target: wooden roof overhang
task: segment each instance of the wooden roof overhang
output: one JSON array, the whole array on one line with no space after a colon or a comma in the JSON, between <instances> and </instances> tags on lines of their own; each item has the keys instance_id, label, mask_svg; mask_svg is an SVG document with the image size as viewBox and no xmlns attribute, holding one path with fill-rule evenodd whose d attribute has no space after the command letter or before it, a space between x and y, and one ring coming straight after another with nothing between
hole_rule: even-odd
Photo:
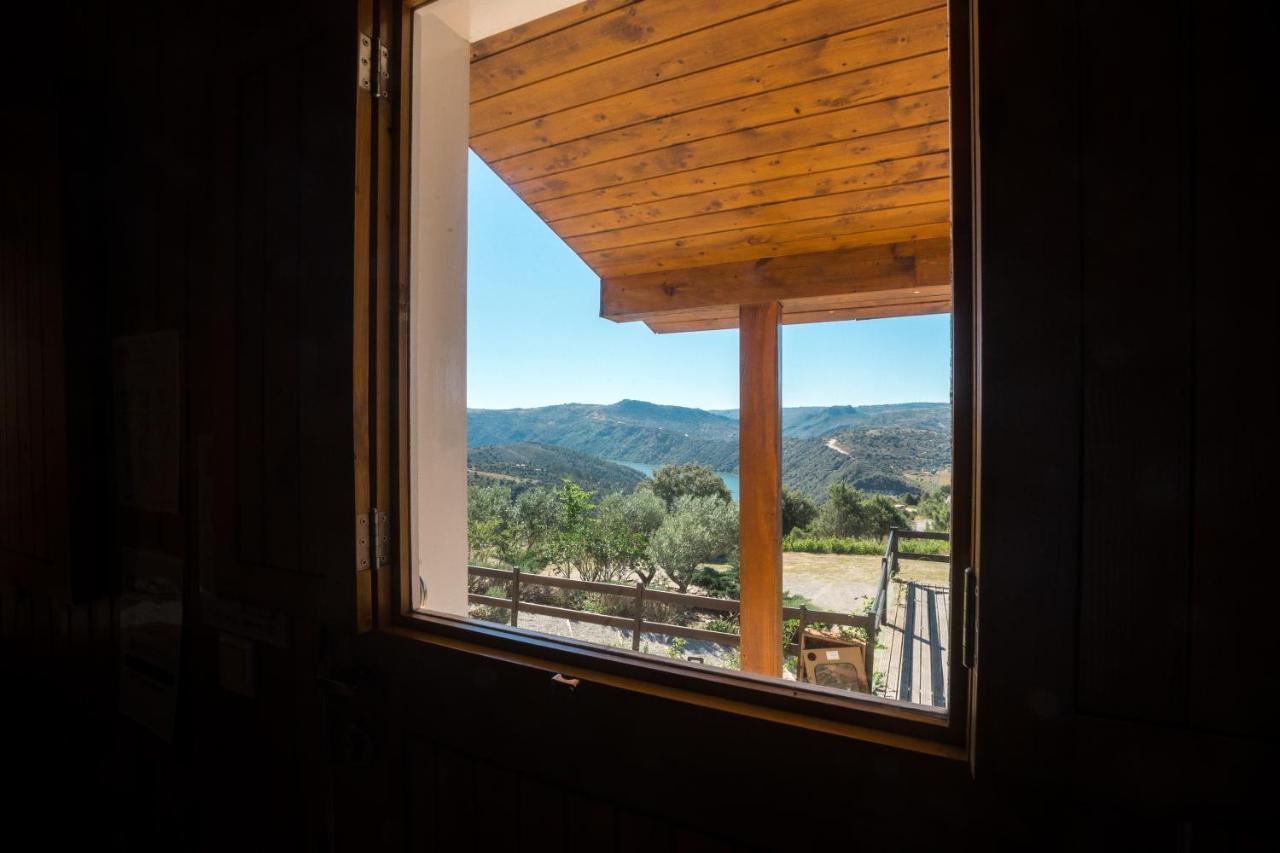
<instances>
[{"instance_id":1,"label":"wooden roof overhang","mask_svg":"<svg viewBox=\"0 0 1280 853\"><path fill-rule=\"evenodd\" d=\"M784 323L942 313L950 310L950 228L947 7L937 0L592 0L472 44L470 138L472 149L601 277L601 316L620 321L644 321L658 333L737 327L739 305L778 300Z\"/></svg>"}]
</instances>

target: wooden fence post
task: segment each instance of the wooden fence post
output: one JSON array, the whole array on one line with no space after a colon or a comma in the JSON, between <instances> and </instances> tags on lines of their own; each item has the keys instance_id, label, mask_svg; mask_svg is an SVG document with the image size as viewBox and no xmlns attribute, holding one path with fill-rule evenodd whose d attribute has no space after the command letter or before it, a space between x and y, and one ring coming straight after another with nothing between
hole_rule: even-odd
<instances>
[{"instance_id":1,"label":"wooden fence post","mask_svg":"<svg viewBox=\"0 0 1280 853\"><path fill-rule=\"evenodd\" d=\"M632 647L633 651L640 651L640 638L642 630L643 622L644 593L645 589L644 584L640 581L636 581L636 587L635 624L633 630Z\"/></svg>"},{"instance_id":2,"label":"wooden fence post","mask_svg":"<svg viewBox=\"0 0 1280 853\"><path fill-rule=\"evenodd\" d=\"M881 573L879 589L878 593L879 601L878 611L876 615L877 622L882 623L887 617L887 593L889 581L889 574L888 557L882 557Z\"/></svg>"},{"instance_id":3,"label":"wooden fence post","mask_svg":"<svg viewBox=\"0 0 1280 853\"><path fill-rule=\"evenodd\" d=\"M899 544L897 534L897 528L891 528L889 533L890 573L890 577L896 577L898 570L898 550Z\"/></svg>"},{"instance_id":4,"label":"wooden fence post","mask_svg":"<svg viewBox=\"0 0 1280 853\"><path fill-rule=\"evenodd\" d=\"M802 604L800 607L800 619L796 634L794 638L797 649L796 656L796 681L803 681L802 639L808 624L808 619L807 606Z\"/></svg>"},{"instance_id":5,"label":"wooden fence post","mask_svg":"<svg viewBox=\"0 0 1280 853\"><path fill-rule=\"evenodd\" d=\"M516 626L518 622L518 617L520 594L520 570L519 566L514 566L510 594L511 601L510 618L512 627Z\"/></svg>"},{"instance_id":6,"label":"wooden fence post","mask_svg":"<svg viewBox=\"0 0 1280 853\"><path fill-rule=\"evenodd\" d=\"M868 692L874 694L874 668L876 636L875 620L872 618L866 627L866 642L865 665L868 683Z\"/></svg>"}]
</instances>

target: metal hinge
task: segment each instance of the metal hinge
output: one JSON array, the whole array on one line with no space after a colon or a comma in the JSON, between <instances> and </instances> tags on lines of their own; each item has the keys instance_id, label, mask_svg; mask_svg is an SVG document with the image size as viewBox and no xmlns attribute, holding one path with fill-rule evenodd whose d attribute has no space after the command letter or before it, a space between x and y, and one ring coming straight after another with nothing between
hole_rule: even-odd
<instances>
[{"instance_id":1,"label":"metal hinge","mask_svg":"<svg viewBox=\"0 0 1280 853\"><path fill-rule=\"evenodd\" d=\"M386 511L374 508L372 512L374 519L374 565L377 569L387 565L389 561L389 526L388 515Z\"/></svg>"},{"instance_id":2,"label":"metal hinge","mask_svg":"<svg viewBox=\"0 0 1280 853\"><path fill-rule=\"evenodd\" d=\"M375 98L388 98L390 93L390 52L388 47L382 40L361 33L358 40L358 58L357 77L359 89L373 93Z\"/></svg>"},{"instance_id":3,"label":"metal hinge","mask_svg":"<svg viewBox=\"0 0 1280 853\"><path fill-rule=\"evenodd\" d=\"M357 570L369 570L371 566L371 561L369 521L369 516L366 512L356 515L356 558Z\"/></svg>"},{"instance_id":4,"label":"metal hinge","mask_svg":"<svg viewBox=\"0 0 1280 853\"><path fill-rule=\"evenodd\" d=\"M978 596L977 587L978 581L972 567L966 567L963 577L963 609L962 662L967 669L973 669L976 655L976 615Z\"/></svg>"}]
</instances>

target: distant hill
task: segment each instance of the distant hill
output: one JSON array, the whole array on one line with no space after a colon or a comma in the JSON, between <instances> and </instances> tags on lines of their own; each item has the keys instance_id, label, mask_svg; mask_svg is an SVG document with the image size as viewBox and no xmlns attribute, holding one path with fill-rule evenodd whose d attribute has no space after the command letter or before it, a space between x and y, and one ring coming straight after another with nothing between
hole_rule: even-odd
<instances>
[{"instance_id":1,"label":"distant hill","mask_svg":"<svg viewBox=\"0 0 1280 853\"><path fill-rule=\"evenodd\" d=\"M863 406L799 407L784 408L782 417L784 436L798 438L818 438L859 427L916 427L931 430L950 431L950 405L943 403L904 403ZM716 414L737 421L738 410L718 410Z\"/></svg>"},{"instance_id":2,"label":"distant hill","mask_svg":"<svg viewBox=\"0 0 1280 853\"><path fill-rule=\"evenodd\" d=\"M468 449L468 482L474 484L510 486L515 493L537 486L559 486L563 477L568 477L585 489L601 495L619 491L629 492L646 479L644 475L630 468L603 460L595 456L560 447L532 442L521 442L512 444L479 446Z\"/></svg>"},{"instance_id":3,"label":"distant hill","mask_svg":"<svg viewBox=\"0 0 1280 853\"><path fill-rule=\"evenodd\" d=\"M893 494L916 492L949 480L951 432L949 403L909 403L871 406L798 407L783 409L783 483L821 499L832 482L842 481L863 490ZM619 459L652 465L697 462L720 471L738 471L737 410L711 411L626 400L610 405L570 404L530 409L468 411L468 441L471 446L528 443L567 449L601 459Z\"/></svg>"},{"instance_id":4,"label":"distant hill","mask_svg":"<svg viewBox=\"0 0 1280 853\"><path fill-rule=\"evenodd\" d=\"M801 490L815 497L822 497L831 483L841 481L865 491L899 495L948 482L951 459L951 436L948 422L946 428L932 429L908 426L879 426L850 429L820 438L784 438L783 457L783 485Z\"/></svg>"},{"instance_id":5,"label":"distant hill","mask_svg":"<svg viewBox=\"0 0 1280 853\"><path fill-rule=\"evenodd\" d=\"M567 404L529 409L489 410L468 410L468 446L529 441L559 446L609 459L621 459L655 465L677 463L700 462L719 470L737 470L737 424L730 419L698 409L658 405L640 401L624 400L611 405Z\"/></svg>"}]
</instances>

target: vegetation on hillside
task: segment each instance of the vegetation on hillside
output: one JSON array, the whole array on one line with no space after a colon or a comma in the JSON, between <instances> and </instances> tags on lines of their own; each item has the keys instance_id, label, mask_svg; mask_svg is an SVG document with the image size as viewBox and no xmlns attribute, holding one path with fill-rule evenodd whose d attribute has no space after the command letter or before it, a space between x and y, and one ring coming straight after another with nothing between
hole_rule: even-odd
<instances>
[{"instance_id":1,"label":"vegetation on hillside","mask_svg":"<svg viewBox=\"0 0 1280 853\"><path fill-rule=\"evenodd\" d=\"M829 485L838 481L861 491L893 495L919 494L947 479L950 463L950 406L939 402L877 406L843 406L784 409L783 484L819 503L825 499ZM470 445L554 446L603 459L620 459L651 465L698 464L717 471L737 471L738 454L736 410L719 413L627 400L608 406L575 404L528 409L469 411L468 440ZM557 470L547 465L547 477L537 481L547 485L564 475L603 495L619 486L599 481L587 482L581 470ZM487 473L508 474L507 469L473 466Z\"/></svg>"},{"instance_id":2,"label":"vegetation on hillside","mask_svg":"<svg viewBox=\"0 0 1280 853\"><path fill-rule=\"evenodd\" d=\"M589 491L602 494L631 491L646 480L646 476L630 468L570 449L532 442L472 447L468 449L468 483L472 485L504 485L516 495L534 486L553 487L567 478Z\"/></svg>"},{"instance_id":3,"label":"vegetation on hillside","mask_svg":"<svg viewBox=\"0 0 1280 853\"><path fill-rule=\"evenodd\" d=\"M655 465L699 462L714 470L731 471L737 468L737 424L733 420L701 410L624 400L610 406L573 404L527 409L468 411L468 442L470 446L519 442L533 442L564 447L604 459L619 459Z\"/></svg>"},{"instance_id":4,"label":"vegetation on hillside","mask_svg":"<svg viewBox=\"0 0 1280 853\"><path fill-rule=\"evenodd\" d=\"M916 511L919 516L926 519L931 530L950 531L951 509L951 491L950 486L943 486L938 489L924 494L920 499Z\"/></svg>"}]
</instances>

